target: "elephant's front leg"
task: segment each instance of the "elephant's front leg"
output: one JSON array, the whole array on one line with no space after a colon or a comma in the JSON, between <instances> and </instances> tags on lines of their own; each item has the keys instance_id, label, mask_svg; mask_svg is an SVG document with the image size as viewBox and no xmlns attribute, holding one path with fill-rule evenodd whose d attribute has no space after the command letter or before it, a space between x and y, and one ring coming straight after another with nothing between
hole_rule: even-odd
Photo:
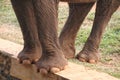
<instances>
[{"instance_id":1,"label":"elephant's front leg","mask_svg":"<svg viewBox=\"0 0 120 80\"><path fill-rule=\"evenodd\" d=\"M32 0L11 0L12 4L13 7L15 12L21 28L23 34L24 42L24 46L23 50L19 53L18 57L20 61L20 63L30 63L34 62L39 59L42 53L41 45L39 41L37 27L36 28L36 23L34 13L32 2Z\"/></svg>"},{"instance_id":2,"label":"elephant's front leg","mask_svg":"<svg viewBox=\"0 0 120 80\"><path fill-rule=\"evenodd\" d=\"M81 61L83 61L93 63L97 62L99 59L99 54L98 50L102 35L105 29L105 28L109 21L113 13L116 11L120 4L120 1L118 0L100 0L97 2L97 6L94 22L93 27L90 35L87 40L87 42L86 42L84 47L82 51L78 54L77 58Z\"/></svg>"},{"instance_id":3,"label":"elephant's front leg","mask_svg":"<svg viewBox=\"0 0 120 80\"><path fill-rule=\"evenodd\" d=\"M46 73L50 72L54 73L64 69L67 64L67 61L64 56L59 43L57 32L57 28L58 24L56 23L58 23L57 16L57 4L58 4L57 0L34 0L33 3L34 3L34 7L36 14L35 13L37 20L37 24L39 32L39 38L41 42L43 51L43 55L42 56L36 64L37 68L38 66L38 71L43 74L48 74Z\"/></svg>"}]
</instances>

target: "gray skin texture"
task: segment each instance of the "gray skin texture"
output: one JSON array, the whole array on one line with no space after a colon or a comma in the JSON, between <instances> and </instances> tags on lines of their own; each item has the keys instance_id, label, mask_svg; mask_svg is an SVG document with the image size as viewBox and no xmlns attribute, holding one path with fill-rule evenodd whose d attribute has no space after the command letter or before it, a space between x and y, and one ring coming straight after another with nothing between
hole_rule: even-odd
<instances>
[{"instance_id":1,"label":"gray skin texture","mask_svg":"<svg viewBox=\"0 0 120 80\"><path fill-rule=\"evenodd\" d=\"M35 63L39 71L43 74L47 74L48 72L55 73L59 71L64 70L68 64L66 58L73 58L75 55L75 46L74 48L76 35L82 23L95 2L91 0L92 2L79 2L83 0L77 0L73 4L72 0L68 0L69 8L69 16L63 29L61 32L60 36L58 37L57 31L58 23L58 12L57 14L59 0L11 0L12 5L20 25L22 31L24 42L24 47L22 51L20 52L18 56L20 63L27 64ZM103 31L104 33L105 28L109 21L113 13L116 11L120 4L120 0L97 0L97 5L95 17L92 30L85 44L83 49L78 54L76 57L78 60L93 63L97 62L99 59L99 54L98 50L102 35ZM68 1L66 0L60 0L63 1Z\"/></svg>"}]
</instances>

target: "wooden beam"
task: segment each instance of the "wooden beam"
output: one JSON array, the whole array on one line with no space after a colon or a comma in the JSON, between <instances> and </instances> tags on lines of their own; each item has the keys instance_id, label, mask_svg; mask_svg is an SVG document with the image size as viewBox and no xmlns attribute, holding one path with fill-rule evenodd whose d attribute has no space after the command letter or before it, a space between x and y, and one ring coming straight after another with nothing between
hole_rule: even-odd
<instances>
[{"instance_id":1,"label":"wooden beam","mask_svg":"<svg viewBox=\"0 0 120 80\"><path fill-rule=\"evenodd\" d=\"M7 54L10 58L10 75L22 80L120 80L118 79L113 77L107 74L102 72L98 72L95 70L88 69L81 65L79 65L69 62L69 66L66 70L59 72L55 74L49 74L46 76L41 76L41 74L36 72L36 67L33 65L23 65L18 63L17 56L19 52L22 48L24 46L11 42L6 40L0 39L0 54L1 52L4 56L5 55ZM0 62L1 64L1 60L0 58ZM0 57L1 59L1 54ZM2 61L4 62L3 59Z\"/></svg>"}]
</instances>

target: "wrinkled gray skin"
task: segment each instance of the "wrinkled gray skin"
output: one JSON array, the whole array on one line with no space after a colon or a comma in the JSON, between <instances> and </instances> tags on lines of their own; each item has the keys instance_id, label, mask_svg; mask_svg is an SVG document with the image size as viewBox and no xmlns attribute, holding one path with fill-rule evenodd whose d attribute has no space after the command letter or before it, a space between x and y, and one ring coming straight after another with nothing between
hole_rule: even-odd
<instances>
[{"instance_id":1,"label":"wrinkled gray skin","mask_svg":"<svg viewBox=\"0 0 120 80\"><path fill-rule=\"evenodd\" d=\"M95 2L85 2L87 3L81 2L77 2L73 3L72 0L62 0L63 1L69 1L69 16L67 21L59 37L58 38L57 32L58 20L57 15L58 5L59 1L57 0L11 0L12 5L15 12L21 28L23 34L24 42L24 46L23 50L19 53L18 57L21 63L25 64L36 63L36 65L38 69L42 74L46 74L50 72L54 73L59 71L65 69L65 68L67 64L67 60L64 58L73 58L75 55L75 46L74 48L76 35L82 23ZM77 56L77 60L93 63L97 62L99 59L99 54L98 50L102 35L103 31L104 33L105 28L109 21L113 13L116 11L120 4L120 0L97 0L97 5L95 17L92 30L85 44L83 49L82 49ZM78 1L80 0L75 0Z\"/></svg>"}]
</instances>

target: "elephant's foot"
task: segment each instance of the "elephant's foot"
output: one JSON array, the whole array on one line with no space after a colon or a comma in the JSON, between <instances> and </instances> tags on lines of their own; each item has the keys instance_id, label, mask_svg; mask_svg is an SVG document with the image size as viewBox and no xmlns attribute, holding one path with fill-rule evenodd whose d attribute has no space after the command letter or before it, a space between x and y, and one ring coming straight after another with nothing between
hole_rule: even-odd
<instances>
[{"instance_id":1,"label":"elephant's foot","mask_svg":"<svg viewBox=\"0 0 120 80\"><path fill-rule=\"evenodd\" d=\"M66 45L67 46L62 47L63 51L63 53L67 59L74 58L75 56L75 47L74 46L70 46Z\"/></svg>"},{"instance_id":2,"label":"elephant's foot","mask_svg":"<svg viewBox=\"0 0 120 80\"><path fill-rule=\"evenodd\" d=\"M36 65L38 69L36 70L42 74L42 75L46 75L50 72L51 73L55 73L65 69L66 68L68 64L66 59L65 59L64 55L63 55L60 53L49 53L47 54L43 54L43 55L36 64Z\"/></svg>"},{"instance_id":3,"label":"elephant's foot","mask_svg":"<svg viewBox=\"0 0 120 80\"><path fill-rule=\"evenodd\" d=\"M82 50L76 57L79 61L91 63L97 63L99 59L100 56L98 52L94 52L86 50Z\"/></svg>"},{"instance_id":4,"label":"elephant's foot","mask_svg":"<svg viewBox=\"0 0 120 80\"><path fill-rule=\"evenodd\" d=\"M42 49L38 47L36 48L29 49L27 48L28 49L23 49L19 54L18 56L19 60L20 63L27 64L33 64L37 61L38 61L42 54L41 50Z\"/></svg>"},{"instance_id":5,"label":"elephant's foot","mask_svg":"<svg viewBox=\"0 0 120 80\"><path fill-rule=\"evenodd\" d=\"M72 40L63 39L61 36L59 42L60 40L60 43L64 56L66 56L64 57L68 59L76 57L75 56L75 52L74 41Z\"/></svg>"}]
</instances>

